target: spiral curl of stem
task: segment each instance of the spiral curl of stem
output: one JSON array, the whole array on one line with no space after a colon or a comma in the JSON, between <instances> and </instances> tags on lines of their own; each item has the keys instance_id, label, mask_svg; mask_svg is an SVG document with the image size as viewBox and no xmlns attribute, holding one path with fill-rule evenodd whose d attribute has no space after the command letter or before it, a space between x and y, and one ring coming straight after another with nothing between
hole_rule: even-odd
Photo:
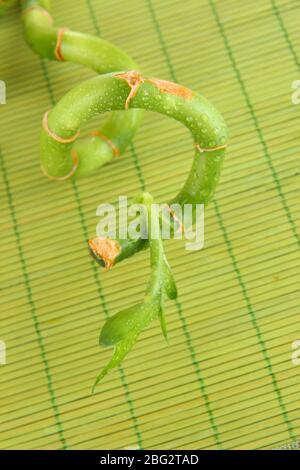
<instances>
[{"instance_id":1,"label":"spiral curl of stem","mask_svg":"<svg viewBox=\"0 0 300 470\"><path fill-rule=\"evenodd\" d=\"M169 205L176 203L183 207L186 204L207 204L213 195L219 178L227 141L227 128L218 111L201 95L176 84L158 79L145 77L135 70L105 74L84 82L67 93L49 113L49 122L52 132L72 141L66 142L56 138L43 127L41 139L41 151L44 159L48 158L54 170L69 161L73 143L80 131L81 125L96 115L109 111L141 109L157 112L175 119L185 125L191 133L195 144L195 155L191 170L183 187ZM103 266L110 268L116 263L149 246L152 259L161 260L151 264L152 275L150 285L142 302L118 313L106 322L100 335L100 343L105 346L114 346L115 350L111 360L98 377L95 385L113 368L118 366L133 346L142 330L157 316L160 320L163 332L166 337L166 325L162 307L165 283L175 285L171 278L171 274L163 253L162 241L153 241L150 235L147 240L141 238L113 240L96 238L89 241L89 248L94 258ZM68 167L63 171L71 171ZM159 279L158 283L152 279ZM149 201L150 197L145 198Z\"/></svg>"}]
</instances>

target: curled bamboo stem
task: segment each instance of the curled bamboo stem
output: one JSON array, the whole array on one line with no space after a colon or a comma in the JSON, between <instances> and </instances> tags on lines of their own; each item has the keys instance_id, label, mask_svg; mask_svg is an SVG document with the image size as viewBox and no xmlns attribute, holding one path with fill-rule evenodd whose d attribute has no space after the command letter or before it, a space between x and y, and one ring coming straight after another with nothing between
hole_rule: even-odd
<instances>
[{"instance_id":1,"label":"curled bamboo stem","mask_svg":"<svg viewBox=\"0 0 300 470\"><path fill-rule=\"evenodd\" d=\"M62 135L68 122L68 135L74 136L80 132L81 125L96 115L111 111L141 109L157 112L173 118L185 125L190 132L195 143L195 155L191 170L183 187L169 205L176 203L183 207L186 204L207 204L213 195L218 182L227 143L227 128L220 114L203 96L177 84L143 76L137 71L105 74L89 80L74 88L61 99L48 115L52 131L57 135ZM151 263L152 279L143 302L117 314L106 322L100 336L101 344L115 347L112 359L99 375L95 385L113 368L119 365L136 341L140 333L155 317L159 317L164 336L166 336L166 325L163 309L163 286L173 286L172 292L176 290L163 254L162 241L141 238L112 240L97 237L89 241L89 248L93 257L103 266L108 269L146 247L150 248L151 258L164 260L158 263ZM72 146L77 144L58 142L43 127L41 143L42 158L51 161L54 171L68 161ZM152 197L143 195L143 200L149 201ZM174 216L171 223L177 222ZM131 330L125 325L131 324Z\"/></svg>"},{"instance_id":2,"label":"curled bamboo stem","mask_svg":"<svg viewBox=\"0 0 300 470\"><path fill-rule=\"evenodd\" d=\"M75 32L65 27L55 27L50 12L50 0L22 0L22 18L25 37L32 50L42 57L52 60L79 63L92 69L99 74L116 71L137 68L135 62L124 52L110 43L98 37ZM118 112L110 114L99 131L99 135L95 134L84 137L83 141L78 143L75 148L79 159L74 176L86 176L98 169L113 158L117 152L122 155L130 143L141 121L142 114L141 110L133 110L126 114ZM57 180L64 180L66 175L70 175L73 167L73 162L69 158L66 164L55 168L49 159L42 156L41 164L46 174ZM61 139L67 141L70 137L67 122L60 134ZM105 140L100 136L106 136Z\"/></svg>"}]
</instances>

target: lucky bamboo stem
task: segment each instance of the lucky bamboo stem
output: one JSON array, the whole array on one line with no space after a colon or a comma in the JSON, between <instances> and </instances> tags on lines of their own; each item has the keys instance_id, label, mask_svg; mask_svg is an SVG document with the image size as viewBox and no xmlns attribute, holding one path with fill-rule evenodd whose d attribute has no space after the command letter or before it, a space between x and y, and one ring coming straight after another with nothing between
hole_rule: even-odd
<instances>
[{"instance_id":1,"label":"lucky bamboo stem","mask_svg":"<svg viewBox=\"0 0 300 470\"><path fill-rule=\"evenodd\" d=\"M90 67L100 75L82 83L67 93L54 107L44 115L41 139L41 160L43 172L51 179L65 180L76 175L87 175L114 157L123 153L137 129L143 110L157 112L179 121L190 131L195 145L195 155L191 170L183 187L169 204L190 205L195 208L197 204L207 204L212 197L218 182L227 143L227 129L223 119L214 106L201 95L174 83L144 76L137 70L137 66L124 52L102 39L53 26L53 21L50 12L50 0L24 0L21 5L25 36L32 49L42 57L52 60L74 62ZM150 246L151 279L142 302L116 314L105 323L100 336L100 344L115 347L112 359L99 375L95 385L113 368L118 366L133 346L142 330L157 316L160 320L163 333L166 338L166 325L163 307L164 294L173 300L177 295L176 286L164 254L161 233L156 240L151 235L151 219L148 215L148 239L130 238L116 240L98 237L89 241L90 251L98 262L108 268L145 248ZM80 138L81 127L93 117L108 112L112 112L102 129L85 138ZM152 196L145 192L139 200L149 208L153 202ZM12 2L0 0L0 9Z\"/></svg>"}]
</instances>

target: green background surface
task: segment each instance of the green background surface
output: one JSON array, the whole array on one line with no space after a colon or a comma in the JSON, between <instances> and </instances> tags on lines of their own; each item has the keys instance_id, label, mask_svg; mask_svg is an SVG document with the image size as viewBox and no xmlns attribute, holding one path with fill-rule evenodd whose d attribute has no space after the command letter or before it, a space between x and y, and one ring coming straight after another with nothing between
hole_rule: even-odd
<instances>
[{"instance_id":1,"label":"green background surface","mask_svg":"<svg viewBox=\"0 0 300 470\"><path fill-rule=\"evenodd\" d=\"M131 447L149 449L249 449L272 448L298 439L300 432L300 367L291 363L292 342L300 339L299 256L300 239L299 160L300 106L291 105L292 82L300 78L300 5L298 0L260 0L252 3L240 0L53 0L53 13L56 24L99 35L123 48L138 61L146 74L178 82L204 94L223 113L230 130L230 143L222 177L216 196L205 213L205 249L198 252L186 252L182 242L167 243L167 254L179 287L179 302L166 305L171 344L165 344L158 323L152 324L119 369L102 381L94 397L89 393L97 373L112 354L98 346L98 335L105 318L141 298L149 272L147 253L141 253L104 274L88 255L85 240L95 234L97 205L116 201L119 195L134 196L146 187L161 202L175 195L189 169L193 155L191 138L182 126L161 116L147 113L136 138L124 157L101 169L95 176L74 182L51 182L41 175L39 164L39 137L42 115L71 87L94 74L80 66L45 61L34 55L24 42L17 6L0 20L0 78L7 83L7 104L0 107L0 202L1 206L0 285L0 339L7 343L7 364L0 367L0 449L123 449Z\"/></svg>"}]
</instances>

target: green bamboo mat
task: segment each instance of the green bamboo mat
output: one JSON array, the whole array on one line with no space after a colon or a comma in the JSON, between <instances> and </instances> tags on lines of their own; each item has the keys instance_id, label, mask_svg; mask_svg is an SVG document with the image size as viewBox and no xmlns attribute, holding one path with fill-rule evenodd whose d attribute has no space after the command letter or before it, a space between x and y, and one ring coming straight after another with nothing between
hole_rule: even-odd
<instances>
[{"instance_id":1,"label":"green bamboo mat","mask_svg":"<svg viewBox=\"0 0 300 470\"><path fill-rule=\"evenodd\" d=\"M7 364L0 366L0 449L257 449L277 447L300 439L300 367L291 363L292 343L300 339L299 256L300 237L299 162L300 107L291 104L291 83L300 78L300 6L298 0L262 0L253 3L240 0L53 0L53 12L58 25L101 36L122 47L137 60L146 74L176 81L200 92L213 101L224 115L231 133L227 159L216 197L205 213L205 250L187 253L182 243L171 241L166 247L180 292L179 302L166 305L171 344L164 343L158 324L151 325L121 367L102 382L95 397L89 394L96 375L112 353L98 347L98 335L105 318L141 298L149 272L146 252L103 274L90 258L84 241L95 233L97 205L116 201L119 194L133 196L146 187L162 202L174 195L184 180L193 156L190 137L180 125L150 112L125 157L105 167L93 178L60 184L46 180L40 174L38 141L42 115L70 88L93 74L77 65L49 63L35 56L24 43L16 7L0 20L0 78L7 83L7 104L0 107L1 150L0 159L1 246L0 271L0 339L7 343Z\"/></svg>"}]
</instances>

